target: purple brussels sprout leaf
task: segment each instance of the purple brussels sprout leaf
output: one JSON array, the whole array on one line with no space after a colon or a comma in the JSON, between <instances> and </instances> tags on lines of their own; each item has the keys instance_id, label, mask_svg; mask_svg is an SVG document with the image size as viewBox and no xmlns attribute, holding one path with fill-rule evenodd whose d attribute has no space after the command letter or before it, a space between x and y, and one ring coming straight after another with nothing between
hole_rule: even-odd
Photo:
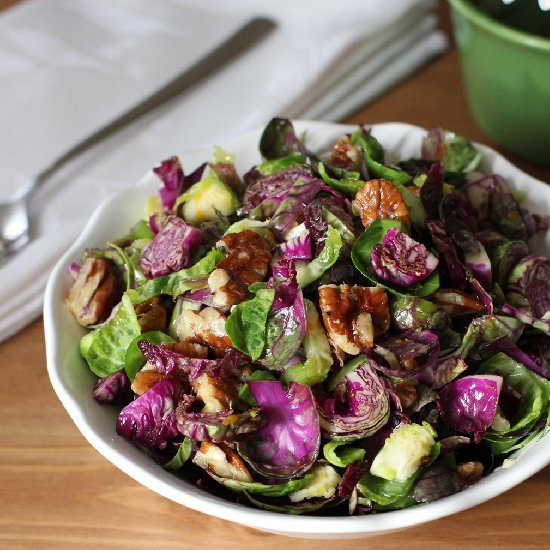
<instances>
[{"instance_id":1,"label":"purple brussels sprout leaf","mask_svg":"<svg viewBox=\"0 0 550 550\"><path fill-rule=\"evenodd\" d=\"M436 161L440 161L443 159L445 152L445 131L441 128L434 128L429 130L422 140L421 145L421 158L425 160Z\"/></svg>"},{"instance_id":2,"label":"purple brussels sprout leaf","mask_svg":"<svg viewBox=\"0 0 550 550\"><path fill-rule=\"evenodd\" d=\"M490 259L486 251L481 242L475 240L476 248L474 249L465 250L464 253L465 264L470 270L473 276L481 285L485 290L490 291L492 287L492 272Z\"/></svg>"},{"instance_id":3,"label":"purple brussels sprout leaf","mask_svg":"<svg viewBox=\"0 0 550 550\"><path fill-rule=\"evenodd\" d=\"M421 368L426 368L434 364L437 360L440 350L439 339L436 333L429 330L422 331L403 331L390 338L379 341L374 351L382 353L390 365L398 369L404 369L408 371L415 371Z\"/></svg>"},{"instance_id":4,"label":"purple brussels sprout leaf","mask_svg":"<svg viewBox=\"0 0 550 550\"><path fill-rule=\"evenodd\" d=\"M474 433L478 441L491 425L495 416L503 380L501 376L493 375L470 375L455 380L440 390L440 398L437 403L443 423L460 433Z\"/></svg>"},{"instance_id":5,"label":"purple brussels sprout leaf","mask_svg":"<svg viewBox=\"0 0 550 550\"><path fill-rule=\"evenodd\" d=\"M276 478L286 478L298 476L308 470L316 460L320 443L319 420L313 395L309 387L292 381L287 391L279 381L251 380L247 385L261 409L261 413L266 419L266 425L239 440L238 451L256 471L265 476Z\"/></svg>"},{"instance_id":6,"label":"purple brussels sprout leaf","mask_svg":"<svg viewBox=\"0 0 550 550\"><path fill-rule=\"evenodd\" d=\"M125 405L132 400L133 394L130 382L124 370L121 370L98 380L95 384L93 390L93 398L98 402L104 404L121 405Z\"/></svg>"},{"instance_id":7,"label":"purple brussels sprout leaf","mask_svg":"<svg viewBox=\"0 0 550 550\"><path fill-rule=\"evenodd\" d=\"M289 366L289 362L295 357L303 341L307 327L304 298L301 290L296 280L296 272L293 260L281 259L277 262L278 269L274 270L279 276L284 272L284 279L277 284L271 311L267 319L266 334L266 347L262 363L269 368L278 370Z\"/></svg>"},{"instance_id":8,"label":"purple brussels sprout leaf","mask_svg":"<svg viewBox=\"0 0 550 550\"><path fill-rule=\"evenodd\" d=\"M304 223L309 232L313 249L313 254L315 257L319 255L324 246L326 238L328 224L324 218L321 204L316 200L305 206L304 213Z\"/></svg>"},{"instance_id":9,"label":"purple brussels sprout leaf","mask_svg":"<svg viewBox=\"0 0 550 550\"><path fill-rule=\"evenodd\" d=\"M182 297L184 300L208 306L215 306L214 299L214 295L208 285L208 279L204 277L203 281L203 285L195 289L185 292Z\"/></svg>"},{"instance_id":10,"label":"purple brussels sprout leaf","mask_svg":"<svg viewBox=\"0 0 550 550\"><path fill-rule=\"evenodd\" d=\"M438 259L421 244L409 237L406 233L400 231L395 227L391 227L384 237L383 244L378 243L372 248L371 255L372 265L377 276L384 281L400 287L408 287L424 280L434 272L438 264Z\"/></svg>"},{"instance_id":11,"label":"purple brussels sprout leaf","mask_svg":"<svg viewBox=\"0 0 550 550\"><path fill-rule=\"evenodd\" d=\"M202 232L175 216L169 216L161 230L152 241L143 247L140 258L140 266L145 276L151 279L174 272L187 267L191 264L194 254L202 240Z\"/></svg>"},{"instance_id":12,"label":"purple brussels sprout leaf","mask_svg":"<svg viewBox=\"0 0 550 550\"><path fill-rule=\"evenodd\" d=\"M518 262L509 275L508 284L508 299L511 305L516 307L529 309L530 313L536 318L541 319L546 316L550 315L550 258L532 254L525 257Z\"/></svg>"},{"instance_id":13,"label":"purple brussels sprout leaf","mask_svg":"<svg viewBox=\"0 0 550 550\"><path fill-rule=\"evenodd\" d=\"M425 208L430 218L437 218L439 215L439 206L443 197L443 191L444 173L442 164L438 162L434 162L430 167L425 180L420 190L420 197Z\"/></svg>"},{"instance_id":14,"label":"purple brussels sprout leaf","mask_svg":"<svg viewBox=\"0 0 550 550\"><path fill-rule=\"evenodd\" d=\"M347 363L335 376L329 384L329 392L317 396L320 426L324 436L332 440L351 441L370 436L376 432L387 423L390 411L389 399L385 388L375 371L371 360L361 356Z\"/></svg>"},{"instance_id":15,"label":"purple brussels sprout leaf","mask_svg":"<svg viewBox=\"0 0 550 550\"><path fill-rule=\"evenodd\" d=\"M507 338L502 338L494 342L491 347L497 351L504 353L509 357L522 364L528 369L546 380L550 380L550 340L545 336L537 336L522 340L520 347Z\"/></svg>"},{"instance_id":16,"label":"purple brussels sprout leaf","mask_svg":"<svg viewBox=\"0 0 550 550\"><path fill-rule=\"evenodd\" d=\"M435 247L439 253L447 269L450 283L452 288L463 290L465 281L465 271L459 259L454 243L446 234L443 223L439 220L431 220L427 222L427 226L431 234L432 240Z\"/></svg>"},{"instance_id":17,"label":"purple brussels sprout leaf","mask_svg":"<svg viewBox=\"0 0 550 550\"><path fill-rule=\"evenodd\" d=\"M277 232L283 235L302 214L305 206L311 202L321 189L322 181L312 176L302 176L294 182L283 201L279 204L272 216L270 222L270 227Z\"/></svg>"},{"instance_id":18,"label":"purple brussels sprout leaf","mask_svg":"<svg viewBox=\"0 0 550 550\"><path fill-rule=\"evenodd\" d=\"M468 140L452 132L439 128L435 128L429 130L426 136L423 138L421 146L421 155L423 159L428 160L441 161L443 164L447 173L458 174L458 175L472 171L479 165L481 158L481 152Z\"/></svg>"},{"instance_id":19,"label":"purple brussels sprout leaf","mask_svg":"<svg viewBox=\"0 0 550 550\"><path fill-rule=\"evenodd\" d=\"M508 188L505 181L501 176L492 174L492 175L477 171L474 171L466 175L464 188L466 192L469 201L477 213L479 221L484 222L490 219L492 196L508 192Z\"/></svg>"},{"instance_id":20,"label":"purple brussels sprout leaf","mask_svg":"<svg viewBox=\"0 0 550 550\"><path fill-rule=\"evenodd\" d=\"M312 259L312 244L309 230L304 232L304 233L293 238L285 242L280 245L281 253L285 258L293 260L306 260L308 261Z\"/></svg>"},{"instance_id":21,"label":"purple brussels sprout leaf","mask_svg":"<svg viewBox=\"0 0 550 550\"><path fill-rule=\"evenodd\" d=\"M438 389L443 387L467 370L468 366L462 358L449 357L441 360L428 369L423 370L423 376L419 377L419 381L424 383L434 389Z\"/></svg>"},{"instance_id":22,"label":"purple brussels sprout leaf","mask_svg":"<svg viewBox=\"0 0 550 550\"><path fill-rule=\"evenodd\" d=\"M338 496L342 498L350 498L362 476L368 471L368 463L365 461L356 461L347 466L343 474L337 489Z\"/></svg>"},{"instance_id":23,"label":"purple brussels sprout leaf","mask_svg":"<svg viewBox=\"0 0 550 550\"><path fill-rule=\"evenodd\" d=\"M542 233L548 231L550 228L550 215L541 215L533 213L528 213L524 212L523 214L525 223L527 228L529 237L536 235L538 233Z\"/></svg>"},{"instance_id":24,"label":"purple brussels sprout leaf","mask_svg":"<svg viewBox=\"0 0 550 550\"><path fill-rule=\"evenodd\" d=\"M476 238L482 243L490 259L493 273L494 280L503 289L506 287L510 271L518 262L529 254L529 248L526 242L519 240L510 240L502 234L492 230L484 230L476 234Z\"/></svg>"},{"instance_id":25,"label":"purple brussels sprout leaf","mask_svg":"<svg viewBox=\"0 0 550 550\"><path fill-rule=\"evenodd\" d=\"M471 438L467 436L455 435L451 435L440 440L439 442L441 446L441 455L444 455L453 452L461 448L465 445L471 445Z\"/></svg>"},{"instance_id":26,"label":"purple brussels sprout leaf","mask_svg":"<svg viewBox=\"0 0 550 550\"><path fill-rule=\"evenodd\" d=\"M244 355L235 349L230 349L221 359L208 359L188 357L181 354L167 347L149 342L146 340L140 340L137 345L150 365L154 366L156 371L165 374L172 374L176 371L181 374L186 374L191 383L204 373L211 374L220 378L224 378L233 374L244 360Z\"/></svg>"},{"instance_id":27,"label":"purple brussels sprout leaf","mask_svg":"<svg viewBox=\"0 0 550 550\"><path fill-rule=\"evenodd\" d=\"M424 503L433 502L447 496L457 493L461 488L460 480L455 471L437 461L432 465L418 477L409 495L416 503Z\"/></svg>"},{"instance_id":28,"label":"purple brussels sprout leaf","mask_svg":"<svg viewBox=\"0 0 550 550\"><path fill-rule=\"evenodd\" d=\"M260 139L259 147L262 156L268 159L274 159L287 156L293 153L305 153L305 147L295 134L294 128L292 123L289 119L276 117L271 120L264 129Z\"/></svg>"},{"instance_id":29,"label":"purple brussels sprout leaf","mask_svg":"<svg viewBox=\"0 0 550 550\"><path fill-rule=\"evenodd\" d=\"M486 314L491 315L494 313L493 299L490 293L477 279L473 277L469 277L468 281L472 290L476 297L480 302L484 304Z\"/></svg>"},{"instance_id":30,"label":"purple brussels sprout leaf","mask_svg":"<svg viewBox=\"0 0 550 550\"><path fill-rule=\"evenodd\" d=\"M179 430L183 435L187 436L196 441L208 441L215 442L232 441L239 437L254 431L265 424L265 419L260 413L259 408L252 408L240 413L236 413L232 410L208 413L183 410L183 407L179 407L177 411L177 419Z\"/></svg>"},{"instance_id":31,"label":"purple brussels sprout leaf","mask_svg":"<svg viewBox=\"0 0 550 550\"><path fill-rule=\"evenodd\" d=\"M179 195L194 183L201 179L206 163L203 164L187 176L185 176L178 157L174 156L153 167L153 172L159 177L162 183L159 189L159 194L162 205L166 213L170 213Z\"/></svg>"},{"instance_id":32,"label":"purple brussels sprout leaf","mask_svg":"<svg viewBox=\"0 0 550 550\"><path fill-rule=\"evenodd\" d=\"M182 383L172 378L167 378L158 382L147 391L122 409L116 422L116 432L121 436L147 448L164 448L167 442L179 434L176 416L176 409L182 393Z\"/></svg>"},{"instance_id":33,"label":"purple brussels sprout leaf","mask_svg":"<svg viewBox=\"0 0 550 550\"><path fill-rule=\"evenodd\" d=\"M458 188L454 188L451 192L445 194L442 200L440 208L441 218L444 223L445 231L453 240L462 251L476 251L478 247L474 235L479 229L478 213L469 201L467 195L459 190Z\"/></svg>"},{"instance_id":34,"label":"purple brussels sprout leaf","mask_svg":"<svg viewBox=\"0 0 550 550\"><path fill-rule=\"evenodd\" d=\"M163 208L167 212L171 212L177 198L182 191L183 179L184 173L178 157L174 156L160 163L160 165L153 168L153 172L161 179L162 183L159 189L159 194Z\"/></svg>"},{"instance_id":35,"label":"purple brussels sprout leaf","mask_svg":"<svg viewBox=\"0 0 550 550\"><path fill-rule=\"evenodd\" d=\"M531 314L529 308L517 308L505 303L502 307L502 312L512 316L526 325L530 325L539 330L549 335L550 335L550 315L546 315L542 318L538 318Z\"/></svg>"},{"instance_id":36,"label":"purple brussels sprout leaf","mask_svg":"<svg viewBox=\"0 0 550 550\"><path fill-rule=\"evenodd\" d=\"M303 166L297 166L284 169L284 170L255 179L246 189L243 196L242 207L239 212L245 216L249 216L255 219L267 219L271 217L287 196L296 181L300 179L309 178L313 178L309 169Z\"/></svg>"}]
</instances>

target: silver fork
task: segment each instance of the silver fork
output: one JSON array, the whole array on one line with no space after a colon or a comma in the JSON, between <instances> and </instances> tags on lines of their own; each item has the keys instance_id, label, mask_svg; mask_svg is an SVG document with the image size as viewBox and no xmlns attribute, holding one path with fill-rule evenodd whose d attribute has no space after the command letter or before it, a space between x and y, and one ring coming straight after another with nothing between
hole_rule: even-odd
<instances>
[{"instance_id":1,"label":"silver fork","mask_svg":"<svg viewBox=\"0 0 550 550\"><path fill-rule=\"evenodd\" d=\"M23 249L30 242L29 202L33 192L69 161L161 104L166 102L182 92L196 85L201 81L224 67L269 34L275 27L275 22L265 18L256 18L247 22L226 40L189 68L136 105L74 145L54 160L13 196L6 201L0 203L0 264Z\"/></svg>"}]
</instances>

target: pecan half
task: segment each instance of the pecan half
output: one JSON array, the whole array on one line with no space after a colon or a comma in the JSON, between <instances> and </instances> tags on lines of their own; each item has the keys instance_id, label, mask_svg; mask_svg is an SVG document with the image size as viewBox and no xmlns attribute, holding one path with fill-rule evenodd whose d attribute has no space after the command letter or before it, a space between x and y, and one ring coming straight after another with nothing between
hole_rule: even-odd
<instances>
[{"instance_id":1,"label":"pecan half","mask_svg":"<svg viewBox=\"0 0 550 550\"><path fill-rule=\"evenodd\" d=\"M182 311L178 319L176 330L179 339L183 342L205 345L222 354L228 351L232 346L231 341L225 330L225 326L226 316L215 308L209 306L199 311L187 310Z\"/></svg>"},{"instance_id":2,"label":"pecan half","mask_svg":"<svg viewBox=\"0 0 550 550\"><path fill-rule=\"evenodd\" d=\"M250 229L237 233L227 234L221 240L227 251L227 257L219 263L217 267L209 276L208 283L213 295L213 304L219 307L238 304L248 296L248 287L252 284L263 280L267 274L271 258L267 242L257 233Z\"/></svg>"},{"instance_id":3,"label":"pecan half","mask_svg":"<svg viewBox=\"0 0 550 550\"><path fill-rule=\"evenodd\" d=\"M319 303L323 320L328 335L335 348L356 356L363 349L373 345L374 337L388 331L390 321L387 296L384 289L345 285L331 285L319 286Z\"/></svg>"},{"instance_id":4,"label":"pecan half","mask_svg":"<svg viewBox=\"0 0 550 550\"><path fill-rule=\"evenodd\" d=\"M93 325L106 319L109 315L120 297L116 278L113 272L110 262L102 258L87 258L81 266L79 274L70 290L66 301L68 308L75 317L76 321L83 326Z\"/></svg>"},{"instance_id":5,"label":"pecan half","mask_svg":"<svg viewBox=\"0 0 550 550\"><path fill-rule=\"evenodd\" d=\"M254 481L248 469L238 454L226 444L222 443L215 444L207 441L203 441L193 460L196 465L213 473L218 476L225 478L248 482Z\"/></svg>"},{"instance_id":6,"label":"pecan half","mask_svg":"<svg viewBox=\"0 0 550 550\"><path fill-rule=\"evenodd\" d=\"M484 471L484 467L482 463L478 461L471 461L463 463L457 465L457 474L463 486L467 486L472 485L479 481L482 476Z\"/></svg>"},{"instance_id":7,"label":"pecan half","mask_svg":"<svg viewBox=\"0 0 550 550\"><path fill-rule=\"evenodd\" d=\"M352 171L359 171L361 164L361 155L358 149L351 144L350 141L349 136L342 136L335 144L332 151L330 160L331 164L337 167Z\"/></svg>"},{"instance_id":8,"label":"pecan half","mask_svg":"<svg viewBox=\"0 0 550 550\"><path fill-rule=\"evenodd\" d=\"M402 407L405 409L412 406L416 401L418 397L416 388L414 384L406 381L395 384L395 392L400 401Z\"/></svg>"},{"instance_id":9,"label":"pecan half","mask_svg":"<svg viewBox=\"0 0 550 550\"><path fill-rule=\"evenodd\" d=\"M167 312L165 308L162 304L159 296L155 296L147 300L136 305L135 308L136 314L143 333L156 330L165 331L167 320Z\"/></svg>"},{"instance_id":10,"label":"pecan half","mask_svg":"<svg viewBox=\"0 0 550 550\"><path fill-rule=\"evenodd\" d=\"M364 186L359 190L352 203L353 210L360 215L364 227L367 227L377 219L397 219L402 221L408 229L410 226L410 222L408 209L399 190L389 180L381 179L373 179L366 182Z\"/></svg>"}]
</instances>

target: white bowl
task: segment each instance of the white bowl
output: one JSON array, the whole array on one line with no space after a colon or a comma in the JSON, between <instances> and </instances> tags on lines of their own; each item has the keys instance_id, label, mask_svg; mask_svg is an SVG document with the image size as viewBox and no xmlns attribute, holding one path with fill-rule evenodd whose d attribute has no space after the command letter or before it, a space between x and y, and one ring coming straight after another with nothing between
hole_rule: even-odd
<instances>
[{"instance_id":1,"label":"white bowl","mask_svg":"<svg viewBox=\"0 0 550 550\"><path fill-rule=\"evenodd\" d=\"M102 245L114 236L125 233L142 214L146 198L157 191L157 177L149 173L136 185L106 200L95 212L79 238L52 271L46 288L44 311L48 372L55 391L76 425L89 442L112 463L143 485L164 496L187 507L240 524L273 533L306 538L354 538L378 535L406 528L456 513L493 498L523 481L550 463L550 436L544 437L516 455L511 467L498 469L475 485L461 492L432 503L420 505L412 508L369 516L337 517L292 516L246 507L212 495L164 470L145 454L126 440L117 436L115 431L116 413L114 408L98 405L92 398L93 376L79 355L79 342L84 330L77 325L64 306L64 301L70 282L67 266L70 262L79 260L85 247ZM550 214L550 187L520 171L492 149L480 145L484 153L483 167L489 171L503 175L513 188L528 193L524 204L533 212ZM400 123L372 125L372 131L384 147L389 161L418 156L424 129ZM339 135L353 131L357 127L295 120L294 125L299 136L305 131L307 147L318 152L326 151ZM258 144L261 130L256 130L222 146L236 155L237 168L241 174L259 161ZM212 157L210 150L179 155L183 166L190 170ZM533 247L536 251L548 254L550 250L550 238L534 238Z\"/></svg>"}]
</instances>

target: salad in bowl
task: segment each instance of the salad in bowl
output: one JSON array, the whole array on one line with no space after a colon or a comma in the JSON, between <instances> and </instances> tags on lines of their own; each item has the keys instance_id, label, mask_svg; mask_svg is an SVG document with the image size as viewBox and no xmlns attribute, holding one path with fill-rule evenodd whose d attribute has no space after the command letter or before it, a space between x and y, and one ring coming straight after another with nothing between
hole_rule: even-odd
<instances>
[{"instance_id":1,"label":"salad in bowl","mask_svg":"<svg viewBox=\"0 0 550 550\"><path fill-rule=\"evenodd\" d=\"M275 117L259 134L259 153L244 167L231 151L216 147L212 157L190 166L173 156L155 167L141 190L142 212L126 205L135 220L119 233L88 234L59 265L46 297L46 331L57 314L78 338L70 358L52 380L64 403L75 403L74 386L59 379L78 368L91 397L78 411L68 410L88 438L122 468L140 455L131 475L150 485L156 475L167 485L162 493L195 508L200 500L227 503L227 510L260 509L262 513L361 519L429 507L469 491L514 463L519 453L543 439L550 420L550 259L542 253L550 219L527 209L528 198L506 178L487 169L487 150L449 131L386 125L379 140L377 128L333 126L322 143L316 143L315 124L301 133L292 121ZM49 312L53 299L63 301L64 311ZM538 469L548 462L548 450L532 465ZM489 491L487 498L507 488L505 483ZM266 528L240 516L235 521ZM419 521L415 515L397 527ZM101 211L91 225L100 227Z\"/></svg>"}]
</instances>

